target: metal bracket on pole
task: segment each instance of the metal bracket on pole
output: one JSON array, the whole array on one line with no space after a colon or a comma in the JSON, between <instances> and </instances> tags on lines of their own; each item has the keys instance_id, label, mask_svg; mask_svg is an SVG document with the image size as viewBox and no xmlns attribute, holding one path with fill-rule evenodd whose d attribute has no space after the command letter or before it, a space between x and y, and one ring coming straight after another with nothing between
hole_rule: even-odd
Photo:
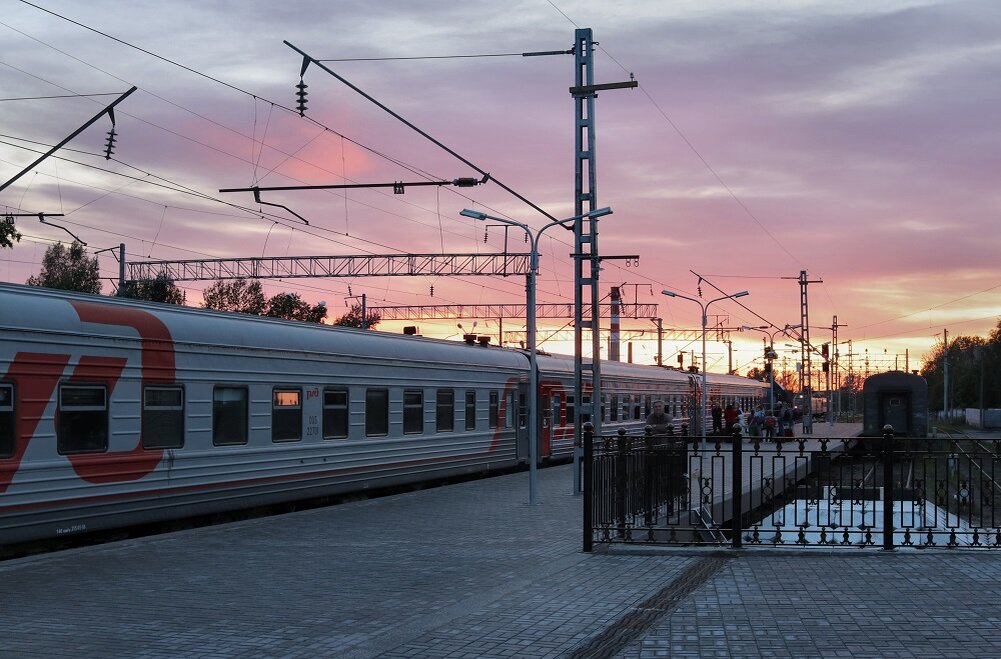
<instances>
[{"instance_id":1,"label":"metal bracket on pole","mask_svg":"<svg viewBox=\"0 0 1001 659\"><path fill-rule=\"evenodd\" d=\"M44 154L22 170L12 178L0 185L0 192L5 189L39 164L98 120L107 113L111 114L115 106L136 91L137 87L133 86L127 91L68 136Z\"/></svg>"},{"instance_id":2,"label":"metal bracket on pole","mask_svg":"<svg viewBox=\"0 0 1001 659\"><path fill-rule=\"evenodd\" d=\"M86 247L87 243L71 232L68 228L46 221L44 216L48 215L44 213L38 213L37 216L41 223L50 226L64 230L77 242ZM48 214L49 217L59 216L63 216L63 214Z\"/></svg>"}]
</instances>

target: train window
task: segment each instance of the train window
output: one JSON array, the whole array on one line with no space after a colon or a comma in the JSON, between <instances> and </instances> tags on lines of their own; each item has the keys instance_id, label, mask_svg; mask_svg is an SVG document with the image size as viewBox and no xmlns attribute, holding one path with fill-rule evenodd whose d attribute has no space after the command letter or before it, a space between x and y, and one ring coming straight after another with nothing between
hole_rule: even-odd
<instances>
[{"instance_id":1,"label":"train window","mask_svg":"<svg viewBox=\"0 0 1001 659\"><path fill-rule=\"evenodd\" d=\"M183 389L179 386L145 386L143 390L143 399L141 441L144 449L182 448L184 441L184 400Z\"/></svg>"},{"instance_id":2,"label":"train window","mask_svg":"<svg viewBox=\"0 0 1001 659\"><path fill-rule=\"evenodd\" d=\"M403 407L404 411L403 418L403 428L404 434L418 434L423 433L423 390L404 390Z\"/></svg>"},{"instance_id":3,"label":"train window","mask_svg":"<svg viewBox=\"0 0 1001 659\"><path fill-rule=\"evenodd\" d=\"M216 386L213 392L213 445L235 445L246 444L248 440L248 390L244 387L236 387Z\"/></svg>"},{"instance_id":4,"label":"train window","mask_svg":"<svg viewBox=\"0 0 1001 659\"><path fill-rule=\"evenodd\" d=\"M273 390L272 419L272 441L297 441L302 439L302 394L301 389L277 388Z\"/></svg>"},{"instance_id":5,"label":"train window","mask_svg":"<svg viewBox=\"0 0 1001 659\"><path fill-rule=\"evenodd\" d=\"M454 405L454 390L450 389L438 389L436 397L436 428L437 432L452 432L454 429L454 418L455 414Z\"/></svg>"},{"instance_id":6,"label":"train window","mask_svg":"<svg viewBox=\"0 0 1001 659\"><path fill-rule=\"evenodd\" d=\"M561 394L557 394L552 397L552 409L553 425L556 426L563 425L561 417L561 408L563 400L563 396Z\"/></svg>"},{"instance_id":7,"label":"train window","mask_svg":"<svg viewBox=\"0 0 1001 659\"><path fill-rule=\"evenodd\" d=\"M494 429L498 427L499 415L499 391L489 391L489 408L488 425L490 429Z\"/></svg>"},{"instance_id":8,"label":"train window","mask_svg":"<svg viewBox=\"0 0 1001 659\"><path fill-rule=\"evenodd\" d=\"M617 421L619 416L619 399L617 395L612 395L611 400L611 404L610 421Z\"/></svg>"},{"instance_id":9,"label":"train window","mask_svg":"<svg viewBox=\"0 0 1001 659\"><path fill-rule=\"evenodd\" d=\"M331 389L324 389L323 418L323 439L342 439L348 437L348 389Z\"/></svg>"},{"instance_id":10,"label":"train window","mask_svg":"<svg viewBox=\"0 0 1001 659\"><path fill-rule=\"evenodd\" d=\"M591 413L591 396L583 396L582 400L581 423L585 423L590 421Z\"/></svg>"},{"instance_id":11,"label":"train window","mask_svg":"<svg viewBox=\"0 0 1001 659\"><path fill-rule=\"evenodd\" d=\"M389 393L387 389L366 389L366 436L383 436L388 435L389 419Z\"/></svg>"},{"instance_id":12,"label":"train window","mask_svg":"<svg viewBox=\"0 0 1001 659\"><path fill-rule=\"evenodd\" d=\"M65 385L60 390L57 443L59 453L99 452L107 450L108 440L108 419L107 394L105 386L93 386Z\"/></svg>"},{"instance_id":13,"label":"train window","mask_svg":"<svg viewBox=\"0 0 1001 659\"><path fill-rule=\"evenodd\" d=\"M633 419L637 420L641 418L641 402L639 396L635 396L633 400Z\"/></svg>"},{"instance_id":14,"label":"train window","mask_svg":"<svg viewBox=\"0 0 1001 659\"><path fill-rule=\"evenodd\" d=\"M652 399L651 395L646 395L644 401L644 418L649 416L652 411Z\"/></svg>"},{"instance_id":15,"label":"train window","mask_svg":"<svg viewBox=\"0 0 1001 659\"><path fill-rule=\"evenodd\" d=\"M475 390L467 390L465 393L465 428L467 431L476 429L476 394Z\"/></svg>"},{"instance_id":16,"label":"train window","mask_svg":"<svg viewBox=\"0 0 1001 659\"><path fill-rule=\"evenodd\" d=\"M566 414L565 425L571 426L576 423L575 408L575 396L566 396Z\"/></svg>"},{"instance_id":17,"label":"train window","mask_svg":"<svg viewBox=\"0 0 1001 659\"><path fill-rule=\"evenodd\" d=\"M9 384L0 384L0 458L13 457L15 450L15 425L14 402L14 394L13 385Z\"/></svg>"},{"instance_id":18,"label":"train window","mask_svg":"<svg viewBox=\"0 0 1001 659\"><path fill-rule=\"evenodd\" d=\"M507 391L505 394L505 409L504 428L514 428L514 391Z\"/></svg>"}]
</instances>

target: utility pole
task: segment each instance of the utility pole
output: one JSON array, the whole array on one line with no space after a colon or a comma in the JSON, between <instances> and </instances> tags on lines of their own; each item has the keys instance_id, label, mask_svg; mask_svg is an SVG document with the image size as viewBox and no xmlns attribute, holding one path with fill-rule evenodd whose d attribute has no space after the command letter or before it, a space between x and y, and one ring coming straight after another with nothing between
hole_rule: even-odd
<instances>
[{"instance_id":1,"label":"utility pole","mask_svg":"<svg viewBox=\"0 0 1001 659\"><path fill-rule=\"evenodd\" d=\"M807 273L804 269L800 274L798 278L800 289L801 327L801 360L800 387L804 402L803 417L803 434L812 434L812 376L811 359L812 347L809 336L808 303L807 285L811 283L822 283L822 280L808 280Z\"/></svg>"},{"instance_id":2,"label":"utility pole","mask_svg":"<svg viewBox=\"0 0 1001 659\"><path fill-rule=\"evenodd\" d=\"M840 413L841 401L839 382L839 361L838 338L838 327L847 327L847 324L839 324L837 316L834 314L832 324L832 343L830 351L831 358L825 367L828 369L828 412L829 422L833 425L836 411ZM833 397L831 383L833 381L833 389L838 392L837 397Z\"/></svg>"},{"instance_id":3,"label":"utility pole","mask_svg":"<svg viewBox=\"0 0 1001 659\"><path fill-rule=\"evenodd\" d=\"M621 297L619 287L611 287L610 297L611 301L611 316L609 340L609 350L608 357L609 361L620 361L620 315Z\"/></svg>"},{"instance_id":4,"label":"utility pole","mask_svg":"<svg viewBox=\"0 0 1001 659\"><path fill-rule=\"evenodd\" d=\"M574 494L582 492L583 478L580 469L583 452L583 415L589 415L595 436L601 435L600 338L599 316L592 311L598 309L600 297L599 286L600 260L598 246L598 230L597 218L585 218L585 214L598 208L596 185L596 157L594 103L599 90L637 87L637 81L601 84L594 84L593 36L591 28L575 29L574 53L575 57L575 86L569 89L575 104L575 146L574 153L575 173L574 216L581 218L574 223L575 247L574 251L575 311L575 377L574 390L576 417L574 421ZM583 363L583 327L586 323L592 330L592 358L590 364ZM590 371L590 409L585 413L584 398L584 371ZM589 294L591 302L591 317L585 320L583 316L584 299Z\"/></svg>"},{"instance_id":5,"label":"utility pole","mask_svg":"<svg viewBox=\"0 0 1001 659\"><path fill-rule=\"evenodd\" d=\"M948 394L949 390L949 372L948 351L949 347L948 340L948 330L944 328L943 370L944 375L943 392L943 413L946 419L948 418L949 404L949 398Z\"/></svg>"},{"instance_id":6,"label":"utility pole","mask_svg":"<svg viewBox=\"0 0 1001 659\"><path fill-rule=\"evenodd\" d=\"M657 327L657 366L663 366L663 319L658 317L650 319L655 323Z\"/></svg>"},{"instance_id":7,"label":"utility pole","mask_svg":"<svg viewBox=\"0 0 1001 659\"><path fill-rule=\"evenodd\" d=\"M346 299L361 300L361 330L368 330L367 301L367 294L363 293L360 296L350 295L346 297Z\"/></svg>"}]
</instances>

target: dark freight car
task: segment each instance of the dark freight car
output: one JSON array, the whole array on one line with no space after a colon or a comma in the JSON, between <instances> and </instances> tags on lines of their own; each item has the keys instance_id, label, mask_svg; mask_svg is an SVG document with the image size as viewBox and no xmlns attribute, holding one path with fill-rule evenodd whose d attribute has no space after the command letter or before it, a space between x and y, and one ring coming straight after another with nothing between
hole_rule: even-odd
<instances>
[{"instance_id":1,"label":"dark freight car","mask_svg":"<svg viewBox=\"0 0 1001 659\"><path fill-rule=\"evenodd\" d=\"M895 436L922 437L927 436L928 418L928 403L927 382L920 376L898 371L892 371L867 377L863 385L864 413L863 436L883 436L883 426L888 425L893 427Z\"/></svg>"}]
</instances>

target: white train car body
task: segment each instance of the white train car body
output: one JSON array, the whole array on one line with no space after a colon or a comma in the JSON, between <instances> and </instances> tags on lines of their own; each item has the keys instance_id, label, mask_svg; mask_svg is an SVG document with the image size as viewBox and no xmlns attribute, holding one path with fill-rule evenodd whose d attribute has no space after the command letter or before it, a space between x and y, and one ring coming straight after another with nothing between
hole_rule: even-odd
<instances>
[{"instance_id":1,"label":"white train car body","mask_svg":"<svg viewBox=\"0 0 1001 659\"><path fill-rule=\"evenodd\" d=\"M0 426L11 430L0 438L0 543L370 488L512 466L522 458L514 402L527 383L527 358L520 353L438 341L49 291L36 288L0 286L0 387L9 403L0 409Z\"/></svg>"}]
</instances>

